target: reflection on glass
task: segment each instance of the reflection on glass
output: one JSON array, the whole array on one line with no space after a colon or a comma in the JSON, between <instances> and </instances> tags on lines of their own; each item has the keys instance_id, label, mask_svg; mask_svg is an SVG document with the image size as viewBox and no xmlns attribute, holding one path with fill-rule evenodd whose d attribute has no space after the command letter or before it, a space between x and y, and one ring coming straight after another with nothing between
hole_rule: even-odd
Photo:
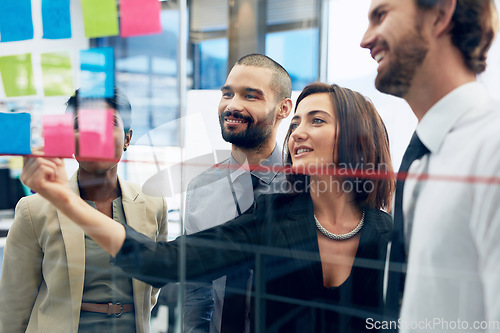
<instances>
[{"instance_id":1,"label":"reflection on glass","mask_svg":"<svg viewBox=\"0 0 500 333\"><path fill-rule=\"evenodd\" d=\"M318 80L318 28L311 28L312 29L282 31L273 33L266 34L266 54L282 65L289 73L292 79L293 90L301 90L308 84Z\"/></svg>"}]
</instances>

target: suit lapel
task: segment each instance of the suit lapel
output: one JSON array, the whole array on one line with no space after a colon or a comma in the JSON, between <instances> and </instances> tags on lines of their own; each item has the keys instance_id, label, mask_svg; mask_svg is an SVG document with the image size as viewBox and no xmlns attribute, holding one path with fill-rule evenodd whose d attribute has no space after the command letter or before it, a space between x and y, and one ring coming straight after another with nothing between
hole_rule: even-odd
<instances>
[{"instance_id":1,"label":"suit lapel","mask_svg":"<svg viewBox=\"0 0 500 333\"><path fill-rule=\"evenodd\" d=\"M85 250L84 233L82 229L61 212L57 209L57 213L59 221L67 258L69 282L72 308L74 331L76 332L77 329L76 324L80 319L75 317L80 313L81 300L83 293L84 278L85 272ZM70 188L76 193L79 194L77 179L77 173L75 173L69 181Z\"/></svg>"},{"instance_id":2,"label":"suit lapel","mask_svg":"<svg viewBox=\"0 0 500 333\"><path fill-rule=\"evenodd\" d=\"M365 214L365 219L366 223L361 231L361 235L359 247L363 249L363 251L358 251L357 257L364 258L368 258L381 260L385 260L385 253L384 255L380 253L379 249L386 248L389 240L390 232L391 232L387 227L383 218L385 214L373 209L366 209ZM384 257L378 257L382 255Z\"/></svg>"},{"instance_id":3,"label":"suit lapel","mask_svg":"<svg viewBox=\"0 0 500 333\"><path fill-rule=\"evenodd\" d=\"M151 238L156 230L149 230L148 227L155 224L147 223L148 219L145 200L130 184L125 181L120 180L120 178L118 179L122 194L122 202L126 220L126 223L135 230L146 235ZM144 292L146 285L142 282L132 278L134 303L137 318L139 318L145 305L145 296ZM147 309L148 312L151 309Z\"/></svg>"},{"instance_id":4,"label":"suit lapel","mask_svg":"<svg viewBox=\"0 0 500 333\"><path fill-rule=\"evenodd\" d=\"M119 179L119 182L122 194L122 202L127 224L138 232L143 233L149 237L153 236L150 233L151 231L147 222L147 218L146 205L144 198L128 183Z\"/></svg>"},{"instance_id":5,"label":"suit lapel","mask_svg":"<svg viewBox=\"0 0 500 333\"><path fill-rule=\"evenodd\" d=\"M294 262L297 270L301 270L305 273L300 276L304 278L303 285L322 285L323 283L321 260L319 253L319 246L317 240L316 229L313 218L313 205L308 193L296 196L291 204L291 208L287 214L286 218L287 222L287 226L283 229L289 245L292 250L305 251L301 254L307 253L307 259L300 259L295 257Z\"/></svg>"}]
</instances>

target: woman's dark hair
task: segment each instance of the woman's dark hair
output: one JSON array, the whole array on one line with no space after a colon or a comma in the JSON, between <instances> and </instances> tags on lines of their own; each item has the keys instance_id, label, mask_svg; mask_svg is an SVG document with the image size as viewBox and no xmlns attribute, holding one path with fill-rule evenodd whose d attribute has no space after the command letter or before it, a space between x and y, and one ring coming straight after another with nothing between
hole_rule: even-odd
<instances>
[{"instance_id":1,"label":"woman's dark hair","mask_svg":"<svg viewBox=\"0 0 500 333\"><path fill-rule=\"evenodd\" d=\"M390 210L392 197L395 185L393 170L390 154L388 134L384 124L373 104L359 93L343 87L321 83L314 83L305 87L297 99L295 111L302 100L308 96L320 93L326 93L330 94L337 126L335 136L330 139L335 141L333 154L335 163L335 167L352 169L346 171L357 172L341 179L342 189L347 188L346 183L350 181L349 188L356 189L352 192L356 206L363 207ZM294 191L308 191L309 175L291 173L286 176ZM284 159L286 167L292 165L291 155L288 149L288 144L292 132L290 127L286 136L284 147Z\"/></svg>"},{"instance_id":2,"label":"woman's dark hair","mask_svg":"<svg viewBox=\"0 0 500 333\"><path fill-rule=\"evenodd\" d=\"M83 97L79 96L79 89L76 90L73 96L70 97L66 103L66 112L72 112L74 113L81 107L96 101L100 101L104 100L107 104L110 107L118 112L123 121L123 123L125 132L126 134L131 127L131 116L132 110L130 102L128 98L120 88L116 87L114 89L114 96L107 98Z\"/></svg>"},{"instance_id":3,"label":"woman's dark hair","mask_svg":"<svg viewBox=\"0 0 500 333\"><path fill-rule=\"evenodd\" d=\"M455 11L452 18L450 33L452 42L461 52L468 68L477 74L483 72L486 68L487 53L494 39L498 29L498 15L495 7L494 0L457 0ZM426 10L434 8L441 0L415 0L415 2L421 10Z\"/></svg>"}]
</instances>

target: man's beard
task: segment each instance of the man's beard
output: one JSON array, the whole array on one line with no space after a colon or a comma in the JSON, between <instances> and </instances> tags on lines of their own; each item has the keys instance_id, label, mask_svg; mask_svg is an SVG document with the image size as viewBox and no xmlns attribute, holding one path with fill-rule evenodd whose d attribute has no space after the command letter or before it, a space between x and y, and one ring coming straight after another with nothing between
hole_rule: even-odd
<instances>
[{"instance_id":1,"label":"man's beard","mask_svg":"<svg viewBox=\"0 0 500 333\"><path fill-rule=\"evenodd\" d=\"M422 35L418 26L417 26L414 31L401 41L397 47L393 47L391 62L384 74L380 73L376 76L375 85L380 92L392 95L398 97L404 97L408 92L416 72L424 61L428 51L428 44Z\"/></svg>"},{"instance_id":2,"label":"man's beard","mask_svg":"<svg viewBox=\"0 0 500 333\"><path fill-rule=\"evenodd\" d=\"M271 135L274 125L274 121L275 111L269 112L268 116L258 125L255 125L253 120L250 116L242 115L240 112L224 111L219 117L221 129L221 133L224 140L240 148L257 150L264 145ZM247 121L247 127L244 131L236 133L225 129L224 122L224 118L230 116Z\"/></svg>"}]
</instances>

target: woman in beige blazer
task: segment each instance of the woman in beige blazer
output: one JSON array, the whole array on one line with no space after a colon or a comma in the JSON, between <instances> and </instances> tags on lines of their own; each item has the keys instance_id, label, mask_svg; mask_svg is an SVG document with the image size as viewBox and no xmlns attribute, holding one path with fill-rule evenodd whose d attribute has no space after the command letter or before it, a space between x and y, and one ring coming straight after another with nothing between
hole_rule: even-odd
<instances>
[{"instance_id":1,"label":"woman in beige blazer","mask_svg":"<svg viewBox=\"0 0 500 333\"><path fill-rule=\"evenodd\" d=\"M125 277L109 266L109 257L78 227L46 200L36 194L20 200L16 208L15 219L7 237L0 286L0 332L10 333L25 332L75 333L80 332L149 332L150 312L155 303L158 290L140 281ZM163 198L151 198L143 194L138 186L117 178L117 162L130 144L132 133L128 125L130 118L130 104L125 96L116 89L114 98L103 100L80 98L77 92L68 102L68 111L79 108L111 108L115 110L114 131L116 161L87 161L77 158L80 167L70 181L71 189L95 208L112 218L128 225L153 240L167 240L166 207ZM78 140L77 122L75 119L75 134Z\"/></svg>"}]
</instances>

